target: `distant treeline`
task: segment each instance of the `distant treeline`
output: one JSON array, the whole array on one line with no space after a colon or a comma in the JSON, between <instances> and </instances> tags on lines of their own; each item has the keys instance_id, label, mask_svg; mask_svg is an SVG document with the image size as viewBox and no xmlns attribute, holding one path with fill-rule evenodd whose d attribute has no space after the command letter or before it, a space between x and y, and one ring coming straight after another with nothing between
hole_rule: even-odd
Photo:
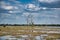
<instances>
[{"instance_id":1,"label":"distant treeline","mask_svg":"<svg viewBox=\"0 0 60 40\"><path fill-rule=\"evenodd\" d=\"M24 24L0 24L0 26L32 26L33 25ZM33 24L34 27L35 26L60 26L60 24Z\"/></svg>"}]
</instances>

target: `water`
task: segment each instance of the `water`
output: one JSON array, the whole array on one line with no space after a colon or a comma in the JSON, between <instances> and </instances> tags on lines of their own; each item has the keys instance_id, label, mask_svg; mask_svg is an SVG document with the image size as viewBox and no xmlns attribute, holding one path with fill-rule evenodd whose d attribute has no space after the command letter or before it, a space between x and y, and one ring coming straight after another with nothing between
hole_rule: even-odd
<instances>
[{"instance_id":1,"label":"water","mask_svg":"<svg viewBox=\"0 0 60 40\"><path fill-rule=\"evenodd\" d=\"M16 40L15 36L8 35L6 36L2 36L1 35L0 40Z\"/></svg>"},{"instance_id":2,"label":"water","mask_svg":"<svg viewBox=\"0 0 60 40\"><path fill-rule=\"evenodd\" d=\"M35 39L37 40L41 40L42 39L41 36L36 36Z\"/></svg>"},{"instance_id":3,"label":"water","mask_svg":"<svg viewBox=\"0 0 60 40\"><path fill-rule=\"evenodd\" d=\"M16 36L7 35L6 36L2 36L1 35L0 40L24 40L27 39L25 38L29 36L26 35L19 35L22 37L18 38L14 37Z\"/></svg>"},{"instance_id":4,"label":"water","mask_svg":"<svg viewBox=\"0 0 60 40\"><path fill-rule=\"evenodd\" d=\"M0 40L29 40L29 39L28 35L20 35L19 34L20 38L16 38L15 36L7 35L6 36L2 36L1 35ZM42 38L45 38L42 36L48 36L45 34L43 35L36 36L32 39L39 40L46 40Z\"/></svg>"}]
</instances>

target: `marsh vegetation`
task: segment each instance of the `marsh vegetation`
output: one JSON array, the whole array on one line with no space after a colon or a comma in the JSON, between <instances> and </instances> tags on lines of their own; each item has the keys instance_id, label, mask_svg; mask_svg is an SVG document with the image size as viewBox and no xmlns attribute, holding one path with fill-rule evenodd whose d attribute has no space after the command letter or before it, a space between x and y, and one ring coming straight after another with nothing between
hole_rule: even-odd
<instances>
[{"instance_id":1,"label":"marsh vegetation","mask_svg":"<svg viewBox=\"0 0 60 40\"><path fill-rule=\"evenodd\" d=\"M0 26L0 40L60 40L60 27L50 27L44 26L46 27L40 26L41 27L37 26L33 26L35 27L29 26L5 26L7 27Z\"/></svg>"}]
</instances>

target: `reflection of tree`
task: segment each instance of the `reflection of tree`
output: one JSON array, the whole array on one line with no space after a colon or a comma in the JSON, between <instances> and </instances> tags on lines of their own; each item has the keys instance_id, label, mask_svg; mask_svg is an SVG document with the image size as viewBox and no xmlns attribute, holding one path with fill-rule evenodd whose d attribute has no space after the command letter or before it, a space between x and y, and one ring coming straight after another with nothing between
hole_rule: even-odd
<instances>
[{"instance_id":1,"label":"reflection of tree","mask_svg":"<svg viewBox=\"0 0 60 40\"><path fill-rule=\"evenodd\" d=\"M57 40L53 38L52 38L48 38L45 40Z\"/></svg>"}]
</instances>

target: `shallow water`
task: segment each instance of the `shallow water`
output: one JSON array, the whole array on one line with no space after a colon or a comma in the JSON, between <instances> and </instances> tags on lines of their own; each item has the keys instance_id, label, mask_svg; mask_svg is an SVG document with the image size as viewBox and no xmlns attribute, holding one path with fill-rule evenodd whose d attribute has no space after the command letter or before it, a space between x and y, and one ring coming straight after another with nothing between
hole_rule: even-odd
<instances>
[{"instance_id":1,"label":"shallow water","mask_svg":"<svg viewBox=\"0 0 60 40\"><path fill-rule=\"evenodd\" d=\"M2 36L1 35L0 40L29 40L29 39L28 35L18 35L22 37L18 38L14 37L16 36L7 35L6 36ZM39 40L43 40L43 36L39 35L41 36L36 36L32 39Z\"/></svg>"},{"instance_id":2,"label":"shallow water","mask_svg":"<svg viewBox=\"0 0 60 40\"><path fill-rule=\"evenodd\" d=\"M6 36L2 36L1 35L0 40L24 40L27 39L25 38L29 36L26 35L19 35L22 37L18 38L14 37L16 36L7 35Z\"/></svg>"}]
</instances>

